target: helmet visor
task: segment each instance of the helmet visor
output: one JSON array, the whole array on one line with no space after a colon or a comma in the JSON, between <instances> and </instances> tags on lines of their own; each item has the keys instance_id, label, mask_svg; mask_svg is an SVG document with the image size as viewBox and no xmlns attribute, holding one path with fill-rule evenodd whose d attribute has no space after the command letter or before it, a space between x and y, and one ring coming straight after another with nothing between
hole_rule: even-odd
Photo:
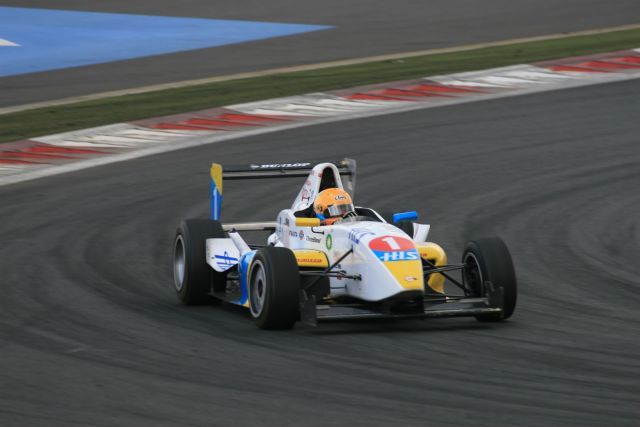
<instances>
[{"instance_id":1,"label":"helmet visor","mask_svg":"<svg viewBox=\"0 0 640 427\"><path fill-rule=\"evenodd\" d=\"M347 213L350 212L354 211L354 206L350 203L346 203L348 204L332 205L327 208L330 217L343 216Z\"/></svg>"}]
</instances>

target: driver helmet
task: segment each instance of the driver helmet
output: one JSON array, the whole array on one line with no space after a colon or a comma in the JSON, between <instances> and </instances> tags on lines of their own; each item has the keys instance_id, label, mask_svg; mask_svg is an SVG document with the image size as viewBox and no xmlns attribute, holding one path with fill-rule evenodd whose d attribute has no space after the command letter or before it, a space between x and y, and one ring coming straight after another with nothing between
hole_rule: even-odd
<instances>
[{"instance_id":1,"label":"driver helmet","mask_svg":"<svg viewBox=\"0 0 640 427\"><path fill-rule=\"evenodd\" d=\"M321 224L326 225L332 224L339 219L343 217L346 213L354 211L354 208L352 200L349 194L345 191L339 188L328 188L319 193L314 202L314 210L317 216L321 220Z\"/></svg>"}]
</instances>

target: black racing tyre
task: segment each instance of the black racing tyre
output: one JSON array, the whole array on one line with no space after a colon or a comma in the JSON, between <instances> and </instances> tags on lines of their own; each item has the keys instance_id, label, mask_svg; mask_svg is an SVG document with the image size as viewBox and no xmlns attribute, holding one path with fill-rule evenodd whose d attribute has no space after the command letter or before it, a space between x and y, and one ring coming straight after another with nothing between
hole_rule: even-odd
<instances>
[{"instance_id":1,"label":"black racing tyre","mask_svg":"<svg viewBox=\"0 0 640 427\"><path fill-rule=\"evenodd\" d=\"M464 282L474 296L481 297L487 296L488 290L484 288L486 280L492 282L495 288L502 287L504 291L504 312L497 314L488 314L476 316L479 321L501 321L509 318L513 313L516 305L517 295L517 284L515 272L511 256L505 243L499 237L490 237L468 241L461 261L465 264L464 275Z\"/></svg>"},{"instance_id":2,"label":"black racing tyre","mask_svg":"<svg viewBox=\"0 0 640 427\"><path fill-rule=\"evenodd\" d=\"M209 295L212 288L217 292L224 292L226 285L226 274L216 272L206 263L206 238L224 238L225 234L219 221L204 219L189 219L184 221L179 225L174 239L173 266L174 286L177 294L182 303L188 305L197 305L210 303L215 300Z\"/></svg>"},{"instance_id":3,"label":"black racing tyre","mask_svg":"<svg viewBox=\"0 0 640 427\"><path fill-rule=\"evenodd\" d=\"M249 294L250 312L257 326L262 329L291 329L299 316L299 304L300 274L296 259L292 251L286 248L267 246L257 251L251 263L249 275Z\"/></svg>"}]
</instances>

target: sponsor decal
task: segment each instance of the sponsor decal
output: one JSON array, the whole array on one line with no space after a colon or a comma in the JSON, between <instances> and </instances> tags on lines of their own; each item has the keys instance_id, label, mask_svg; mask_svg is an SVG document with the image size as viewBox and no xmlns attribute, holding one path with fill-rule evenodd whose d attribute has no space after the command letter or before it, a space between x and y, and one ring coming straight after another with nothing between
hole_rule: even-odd
<instances>
[{"instance_id":1,"label":"sponsor decal","mask_svg":"<svg viewBox=\"0 0 640 427\"><path fill-rule=\"evenodd\" d=\"M402 261L411 260L418 260L419 258L418 252L414 249L415 250L402 251L384 252L380 252L374 251L374 253L381 261L386 262Z\"/></svg>"},{"instance_id":2,"label":"sponsor decal","mask_svg":"<svg viewBox=\"0 0 640 427\"><path fill-rule=\"evenodd\" d=\"M389 262L409 260L419 260L419 254L411 240L400 237L392 236L383 236L374 239L369 242L369 247L379 260L385 262Z\"/></svg>"},{"instance_id":3,"label":"sponsor decal","mask_svg":"<svg viewBox=\"0 0 640 427\"><path fill-rule=\"evenodd\" d=\"M294 231L289 231L289 236L292 237L298 237L298 233Z\"/></svg>"},{"instance_id":4,"label":"sponsor decal","mask_svg":"<svg viewBox=\"0 0 640 427\"><path fill-rule=\"evenodd\" d=\"M313 191L310 191L306 189L303 189L301 195L301 201L310 201L313 195Z\"/></svg>"},{"instance_id":5,"label":"sponsor decal","mask_svg":"<svg viewBox=\"0 0 640 427\"><path fill-rule=\"evenodd\" d=\"M300 168L305 167L310 165L310 163L306 162L308 163L287 163L265 164L252 164L251 163L250 168L256 170L262 169L285 168Z\"/></svg>"},{"instance_id":6,"label":"sponsor decal","mask_svg":"<svg viewBox=\"0 0 640 427\"><path fill-rule=\"evenodd\" d=\"M299 239L302 240L304 239L304 233L302 229L299 233Z\"/></svg>"},{"instance_id":7,"label":"sponsor decal","mask_svg":"<svg viewBox=\"0 0 640 427\"><path fill-rule=\"evenodd\" d=\"M299 258L296 260L300 263L309 263L320 264L324 263L324 259L323 259L319 257L317 258Z\"/></svg>"},{"instance_id":8,"label":"sponsor decal","mask_svg":"<svg viewBox=\"0 0 640 427\"><path fill-rule=\"evenodd\" d=\"M346 197L343 195L339 195L341 194L337 195L336 194L335 199L336 201L345 200L346 200Z\"/></svg>"},{"instance_id":9,"label":"sponsor decal","mask_svg":"<svg viewBox=\"0 0 640 427\"><path fill-rule=\"evenodd\" d=\"M229 255L227 251L226 251L221 255L214 255L214 258L216 263L220 268L227 269L233 266L238 263L238 258L233 257Z\"/></svg>"},{"instance_id":10,"label":"sponsor decal","mask_svg":"<svg viewBox=\"0 0 640 427\"><path fill-rule=\"evenodd\" d=\"M307 236L306 239L306 241L313 243L321 243L321 239L317 237L311 236Z\"/></svg>"},{"instance_id":11,"label":"sponsor decal","mask_svg":"<svg viewBox=\"0 0 640 427\"><path fill-rule=\"evenodd\" d=\"M360 228L354 228L350 231L349 235L349 239L354 243L359 244L361 239L366 236L369 235L374 235L376 234L368 230Z\"/></svg>"},{"instance_id":12,"label":"sponsor decal","mask_svg":"<svg viewBox=\"0 0 640 427\"><path fill-rule=\"evenodd\" d=\"M332 235L330 234L328 234L325 239L326 248L329 250L331 250L333 245L332 239Z\"/></svg>"}]
</instances>

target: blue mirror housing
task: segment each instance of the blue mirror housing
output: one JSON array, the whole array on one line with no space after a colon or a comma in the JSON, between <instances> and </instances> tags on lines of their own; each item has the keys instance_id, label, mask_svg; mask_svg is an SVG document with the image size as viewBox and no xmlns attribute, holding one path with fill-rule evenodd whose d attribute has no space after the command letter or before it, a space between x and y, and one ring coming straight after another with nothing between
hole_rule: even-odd
<instances>
[{"instance_id":1,"label":"blue mirror housing","mask_svg":"<svg viewBox=\"0 0 640 427\"><path fill-rule=\"evenodd\" d=\"M416 220L418 219L418 215L416 211L408 211L410 212L394 213L393 216L393 223L395 224L400 222L401 221L412 220Z\"/></svg>"}]
</instances>

